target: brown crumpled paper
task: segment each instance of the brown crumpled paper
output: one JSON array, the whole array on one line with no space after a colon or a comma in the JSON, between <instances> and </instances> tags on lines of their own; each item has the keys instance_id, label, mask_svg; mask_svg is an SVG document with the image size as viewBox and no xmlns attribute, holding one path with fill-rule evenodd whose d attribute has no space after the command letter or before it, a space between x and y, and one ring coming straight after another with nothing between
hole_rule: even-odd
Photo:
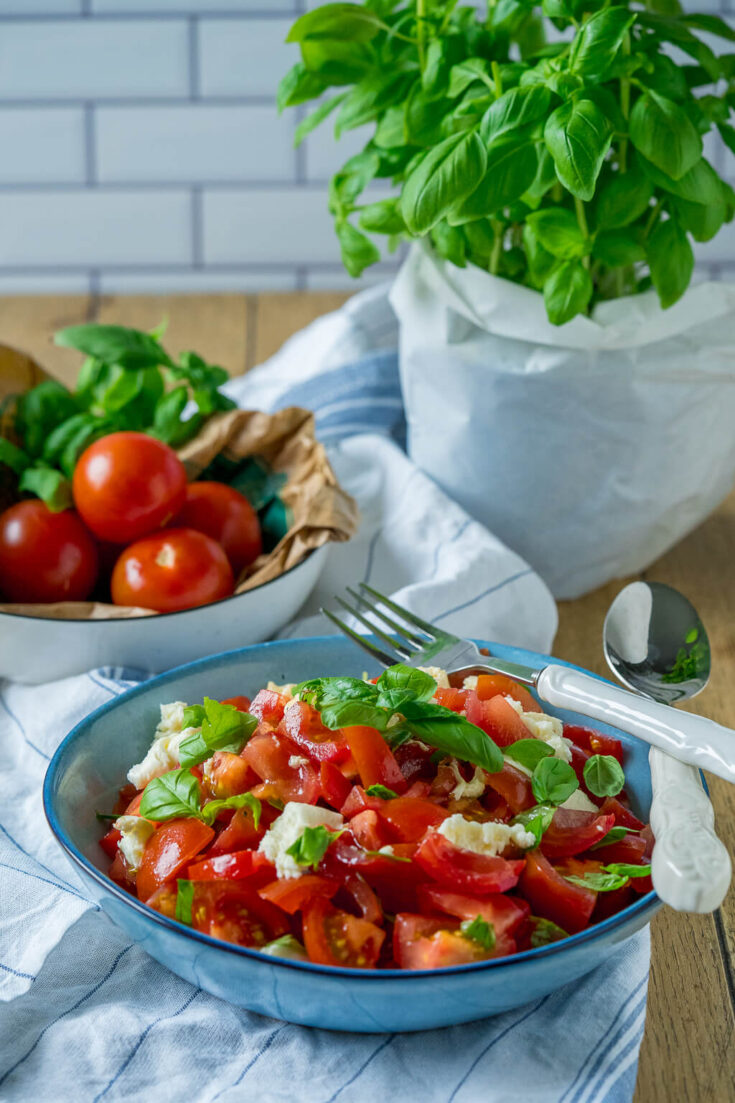
<instances>
[{"instance_id":1,"label":"brown crumpled paper","mask_svg":"<svg viewBox=\"0 0 735 1103\"><path fill-rule=\"evenodd\" d=\"M272 414L237 409L216 415L209 419L198 436L177 451L192 482L221 454L231 460L243 460L252 456L262 457L274 471L287 475L287 481L278 494L291 512L291 523L286 534L271 551L260 556L242 575L235 592L242 593L274 579L299 563L312 551L331 541L344 543L357 531L359 514L355 501L339 486L323 447L315 438L313 413L298 407L289 407ZM53 604L0 604L0 612L65 619L86 619L95 620L155 615L151 610L94 602L65 602ZM46 375L29 357L0 345L0 397L28 386L29 363L35 370L35 383Z\"/></svg>"}]
</instances>

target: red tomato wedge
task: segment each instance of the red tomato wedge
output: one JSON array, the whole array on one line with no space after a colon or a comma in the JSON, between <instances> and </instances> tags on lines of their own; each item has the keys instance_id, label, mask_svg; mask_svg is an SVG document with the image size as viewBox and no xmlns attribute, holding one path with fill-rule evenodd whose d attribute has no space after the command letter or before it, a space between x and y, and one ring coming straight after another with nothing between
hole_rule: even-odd
<instances>
[{"instance_id":1,"label":"red tomato wedge","mask_svg":"<svg viewBox=\"0 0 735 1103\"><path fill-rule=\"evenodd\" d=\"M291 759L300 758L299 748L276 733L265 731L253 736L243 750L241 756L252 768L261 779L272 787L274 794L284 802L295 801L312 804L316 803L321 793L319 774L313 765L308 763L291 764Z\"/></svg>"},{"instance_id":2,"label":"red tomato wedge","mask_svg":"<svg viewBox=\"0 0 735 1103\"><path fill-rule=\"evenodd\" d=\"M530 904L533 914L550 920L569 933L576 933L588 926L596 901L597 893L567 881L538 850L528 854L525 867L520 882L519 891Z\"/></svg>"},{"instance_id":3,"label":"red tomato wedge","mask_svg":"<svg viewBox=\"0 0 735 1103\"><path fill-rule=\"evenodd\" d=\"M101 840L99 844L106 854L112 859L116 856L118 844L122 837L121 832L112 826Z\"/></svg>"},{"instance_id":4,"label":"red tomato wedge","mask_svg":"<svg viewBox=\"0 0 735 1103\"><path fill-rule=\"evenodd\" d=\"M323 898L317 898L310 903L303 913L303 932L304 944L311 961L325 965L355 968L375 968L386 933L375 924L338 909Z\"/></svg>"},{"instance_id":5,"label":"red tomato wedge","mask_svg":"<svg viewBox=\"0 0 735 1103\"><path fill-rule=\"evenodd\" d=\"M246 761L239 755L225 751L216 751L213 756L206 775L209 788L213 797L221 799L246 792L258 781L258 777Z\"/></svg>"},{"instance_id":6,"label":"red tomato wedge","mask_svg":"<svg viewBox=\"0 0 735 1103\"><path fill-rule=\"evenodd\" d=\"M415 861L432 879L447 887L481 897L508 891L516 885L524 868L525 860L511 860L483 855L457 847L442 835L432 832L426 836L416 851Z\"/></svg>"},{"instance_id":7,"label":"red tomato wedge","mask_svg":"<svg viewBox=\"0 0 735 1103\"><path fill-rule=\"evenodd\" d=\"M320 765L320 776L321 794L324 801L334 809L340 810L349 796L352 787L350 782L333 762L322 761Z\"/></svg>"},{"instance_id":8,"label":"red tomato wedge","mask_svg":"<svg viewBox=\"0 0 735 1103\"><path fill-rule=\"evenodd\" d=\"M288 704L289 698L274 691L266 689L261 689L252 701L249 710L251 714L269 726L276 727L283 718L286 705Z\"/></svg>"},{"instance_id":9,"label":"red tomato wedge","mask_svg":"<svg viewBox=\"0 0 735 1103\"><path fill-rule=\"evenodd\" d=\"M526 688L506 675L498 674L480 674L478 678L475 692L481 701L487 701L498 695L511 697L521 704L524 712L538 712L543 711L541 706Z\"/></svg>"},{"instance_id":10,"label":"red tomato wedge","mask_svg":"<svg viewBox=\"0 0 735 1103\"><path fill-rule=\"evenodd\" d=\"M225 699L221 701L221 704L226 705L231 705L240 711L245 712L249 712L251 703L250 698L241 695Z\"/></svg>"},{"instance_id":11,"label":"red tomato wedge","mask_svg":"<svg viewBox=\"0 0 735 1103\"><path fill-rule=\"evenodd\" d=\"M503 747L521 739L530 738L530 732L517 712L504 696L499 694L486 701L481 701L475 691L468 691L466 713L468 720L486 732L498 746Z\"/></svg>"},{"instance_id":12,"label":"red tomato wedge","mask_svg":"<svg viewBox=\"0 0 735 1103\"><path fill-rule=\"evenodd\" d=\"M628 834L624 838L595 850L593 855L605 863L646 864L645 854L646 850L646 840L639 835L633 834Z\"/></svg>"},{"instance_id":13,"label":"red tomato wedge","mask_svg":"<svg viewBox=\"0 0 735 1103\"><path fill-rule=\"evenodd\" d=\"M383 910L378 896L374 890L360 874L354 873L348 875L343 886L343 891L349 896L362 918L379 925L383 922Z\"/></svg>"},{"instance_id":14,"label":"red tomato wedge","mask_svg":"<svg viewBox=\"0 0 735 1103\"><path fill-rule=\"evenodd\" d=\"M294 914L302 909L311 901L317 897L331 899L340 887L337 880L314 874L305 874L299 877L283 880L275 880L261 888L259 892L261 898L277 906L290 914Z\"/></svg>"},{"instance_id":15,"label":"red tomato wedge","mask_svg":"<svg viewBox=\"0 0 735 1103\"><path fill-rule=\"evenodd\" d=\"M378 729L366 726L351 726L343 729L343 734L355 762L364 787L368 788L376 784L381 784L400 794L406 789L406 783L397 761Z\"/></svg>"},{"instance_id":16,"label":"red tomato wedge","mask_svg":"<svg viewBox=\"0 0 735 1103\"><path fill-rule=\"evenodd\" d=\"M405 796L384 801L380 814L382 818L392 830L393 839L403 843L419 842L429 828L437 827L451 814L445 809L429 800L416 797Z\"/></svg>"},{"instance_id":17,"label":"red tomato wedge","mask_svg":"<svg viewBox=\"0 0 735 1103\"><path fill-rule=\"evenodd\" d=\"M374 796L369 796L361 785L352 786L346 799L340 810L342 815L347 819L351 819L354 816L364 811L369 810L376 812L380 812L386 802L382 798Z\"/></svg>"},{"instance_id":18,"label":"red tomato wedge","mask_svg":"<svg viewBox=\"0 0 735 1103\"><path fill-rule=\"evenodd\" d=\"M553 816L552 823L543 835L541 842L541 851L547 858L554 859L572 856L581 853L602 840L615 823L613 815L598 815L594 813L561 808L557 808Z\"/></svg>"},{"instance_id":19,"label":"red tomato wedge","mask_svg":"<svg viewBox=\"0 0 735 1103\"><path fill-rule=\"evenodd\" d=\"M626 807L615 797L606 797L599 811L603 814L614 814L616 825L624 826L636 830L641 830L645 825Z\"/></svg>"},{"instance_id":20,"label":"red tomato wedge","mask_svg":"<svg viewBox=\"0 0 735 1103\"><path fill-rule=\"evenodd\" d=\"M463 712L466 706L466 701L467 695L466 691L454 688L438 687L434 695L436 703L457 713Z\"/></svg>"},{"instance_id":21,"label":"red tomato wedge","mask_svg":"<svg viewBox=\"0 0 735 1103\"><path fill-rule=\"evenodd\" d=\"M401 968L411 970L446 968L504 956L516 950L515 941L507 935L497 936L494 950L488 950L472 940L466 938L459 932L459 922L403 913L396 916L393 940L394 957Z\"/></svg>"},{"instance_id":22,"label":"red tomato wedge","mask_svg":"<svg viewBox=\"0 0 735 1103\"><path fill-rule=\"evenodd\" d=\"M279 730L309 757L318 761L341 762L348 757L349 749L339 732L331 731L322 725L318 712L305 702L298 701L289 704L279 725Z\"/></svg>"},{"instance_id":23,"label":"red tomato wedge","mask_svg":"<svg viewBox=\"0 0 735 1103\"><path fill-rule=\"evenodd\" d=\"M255 890L245 881L208 881L194 882L194 898L192 912L192 924L194 928L208 935L244 946L260 947L290 931L290 924L284 912L259 896Z\"/></svg>"},{"instance_id":24,"label":"red tomato wedge","mask_svg":"<svg viewBox=\"0 0 735 1103\"><path fill-rule=\"evenodd\" d=\"M192 880L200 881L209 880L242 880L265 875L266 879L274 874L274 868L264 855L255 850L241 850L211 857L199 862L190 864L187 869L187 877Z\"/></svg>"},{"instance_id":25,"label":"red tomato wedge","mask_svg":"<svg viewBox=\"0 0 735 1103\"><path fill-rule=\"evenodd\" d=\"M214 837L214 830L195 818L170 821L160 826L146 844L137 874L136 885L139 898L144 901L151 897L158 887L177 876L184 867L195 858Z\"/></svg>"},{"instance_id":26,"label":"red tomato wedge","mask_svg":"<svg viewBox=\"0 0 735 1103\"><path fill-rule=\"evenodd\" d=\"M618 739L593 729L576 725L564 724L563 734L565 738L570 739L575 745L591 754L610 755L616 758L622 766L624 758L624 751L622 742Z\"/></svg>"},{"instance_id":27,"label":"red tomato wedge","mask_svg":"<svg viewBox=\"0 0 735 1103\"><path fill-rule=\"evenodd\" d=\"M237 809L229 823L219 834L208 851L208 857L233 851L238 851L247 847L257 847L264 833L262 820L257 830L251 812L247 809Z\"/></svg>"},{"instance_id":28,"label":"red tomato wedge","mask_svg":"<svg viewBox=\"0 0 735 1103\"><path fill-rule=\"evenodd\" d=\"M526 900L503 894L497 894L482 898L476 898L448 891L433 884L419 887L418 897L424 911L439 911L460 919L473 919L479 915L494 928L496 935L505 934L514 934L526 921L530 913L530 906Z\"/></svg>"},{"instance_id":29,"label":"red tomato wedge","mask_svg":"<svg viewBox=\"0 0 735 1103\"><path fill-rule=\"evenodd\" d=\"M391 833L382 817L377 812L367 809L351 818L349 825L350 831L359 847L369 850L376 851L393 841Z\"/></svg>"},{"instance_id":30,"label":"red tomato wedge","mask_svg":"<svg viewBox=\"0 0 735 1103\"><path fill-rule=\"evenodd\" d=\"M488 786L500 796L514 815L520 812L532 807L537 803L532 790L531 779L521 771L506 761L503 765L502 770L496 773L486 775Z\"/></svg>"}]
</instances>

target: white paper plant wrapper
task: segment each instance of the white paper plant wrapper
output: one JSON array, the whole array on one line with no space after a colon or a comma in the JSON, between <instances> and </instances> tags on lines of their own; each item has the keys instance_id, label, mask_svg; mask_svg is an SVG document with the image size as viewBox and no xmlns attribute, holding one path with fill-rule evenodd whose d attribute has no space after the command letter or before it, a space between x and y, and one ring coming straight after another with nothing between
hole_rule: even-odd
<instances>
[{"instance_id":1,"label":"white paper plant wrapper","mask_svg":"<svg viewBox=\"0 0 735 1103\"><path fill-rule=\"evenodd\" d=\"M654 292L602 303L591 318L579 317L560 328L549 324L541 294L470 266L461 270L438 259L428 248L416 244L402 267L390 297L400 321L400 364L410 455L443 489L535 567L558 598L573 598L615 578L643 569L699 523L727 496L735 477L735 286L711 282L694 285L672 309L662 311Z\"/></svg>"}]
</instances>

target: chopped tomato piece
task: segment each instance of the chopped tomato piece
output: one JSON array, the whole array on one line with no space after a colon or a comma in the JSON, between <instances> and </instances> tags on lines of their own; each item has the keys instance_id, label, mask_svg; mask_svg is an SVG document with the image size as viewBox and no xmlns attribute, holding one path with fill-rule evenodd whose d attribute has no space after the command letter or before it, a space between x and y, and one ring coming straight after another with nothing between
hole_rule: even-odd
<instances>
[{"instance_id":1,"label":"chopped tomato piece","mask_svg":"<svg viewBox=\"0 0 735 1103\"><path fill-rule=\"evenodd\" d=\"M349 795L352 787L350 782L333 762L322 761L320 765L320 775L321 795L325 802L335 809L340 810L343 806Z\"/></svg>"},{"instance_id":2,"label":"chopped tomato piece","mask_svg":"<svg viewBox=\"0 0 735 1103\"><path fill-rule=\"evenodd\" d=\"M505 747L516 741L530 737L530 731L512 705L501 695L496 695L486 701L481 701L475 691L468 691L466 718L487 733L498 746Z\"/></svg>"},{"instance_id":3,"label":"chopped tomato piece","mask_svg":"<svg viewBox=\"0 0 735 1103\"><path fill-rule=\"evenodd\" d=\"M376 812L368 809L350 818L349 826L350 830L357 844L367 850L376 851L392 841L392 837L382 817Z\"/></svg>"},{"instance_id":4,"label":"chopped tomato piece","mask_svg":"<svg viewBox=\"0 0 735 1103\"><path fill-rule=\"evenodd\" d=\"M635 896L630 883L620 889L597 894L597 899L592 916L592 922L597 923L617 913L634 902Z\"/></svg>"},{"instance_id":5,"label":"chopped tomato piece","mask_svg":"<svg viewBox=\"0 0 735 1103\"><path fill-rule=\"evenodd\" d=\"M340 733L327 729L321 722L319 713L306 702L298 701L289 704L279 725L279 730L296 745L309 757L318 761L329 761L333 762L344 761L350 752Z\"/></svg>"},{"instance_id":6,"label":"chopped tomato piece","mask_svg":"<svg viewBox=\"0 0 735 1103\"><path fill-rule=\"evenodd\" d=\"M319 773L313 764L294 761L300 757L298 746L275 732L262 732L253 736L246 745L241 756L262 780L270 785L274 794L284 802L294 801L315 804L321 795L321 789Z\"/></svg>"},{"instance_id":7,"label":"chopped tomato piece","mask_svg":"<svg viewBox=\"0 0 735 1103\"><path fill-rule=\"evenodd\" d=\"M118 850L109 869L109 876L111 880L131 892L135 880L135 876L130 869L120 850Z\"/></svg>"},{"instance_id":8,"label":"chopped tomato piece","mask_svg":"<svg viewBox=\"0 0 735 1103\"><path fill-rule=\"evenodd\" d=\"M524 867L524 860L507 860L503 858L487 856L457 847L437 832L430 832L416 850L415 860L432 879L447 887L481 897L504 892L516 885Z\"/></svg>"},{"instance_id":9,"label":"chopped tomato piece","mask_svg":"<svg viewBox=\"0 0 735 1103\"><path fill-rule=\"evenodd\" d=\"M349 873L359 872L378 894L385 911L393 912L418 909L416 894L417 887L428 880L427 875L413 860L416 850L415 844L392 843L390 854L368 853L350 840L350 835L346 833L330 846L324 860L324 870L342 879Z\"/></svg>"},{"instance_id":10,"label":"chopped tomato piece","mask_svg":"<svg viewBox=\"0 0 735 1103\"><path fill-rule=\"evenodd\" d=\"M144 789L135 794L121 815L139 815L139 808L143 795Z\"/></svg>"},{"instance_id":11,"label":"chopped tomato piece","mask_svg":"<svg viewBox=\"0 0 735 1103\"><path fill-rule=\"evenodd\" d=\"M521 704L524 712L539 712L543 710L536 699L531 694L528 689L506 675L498 674L480 674L477 681L476 692L480 701L487 701L498 695L511 697Z\"/></svg>"},{"instance_id":12,"label":"chopped tomato piece","mask_svg":"<svg viewBox=\"0 0 735 1103\"><path fill-rule=\"evenodd\" d=\"M576 855L581 853L602 840L615 823L613 815L598 815L594 813L561 808L555 810L550 827L544 832L541 842L541 850L546 857L554 859Z\"/></svg>"},{"instance_id":13,"label":"chopped tomato piece","mask_svg":"<svg viewBox=\"0 0 735 1103\"><path fill-rule=\"evenodd\" d=\"M643 822L639 819L615 797L606 797L599 811L604 814L613 814L617 825L623 826L637 830L641 830L644 826Z\"/></svg>"},{"instance_id":14,"label":"chopped tomato piece","mask_svg":"<svg viewBox=\"0 0 735 1103\"><path fill-rule=\"evenodd\" d=\"M466 704L466 691L455 688L448 688L438 687L435 693L435 697L436 703L457 713L463 712Z\"/></svg>"},{"instance_id":15,"label":"chopped tomato piece","mask_svg":"<svg viewBox=\"0 0 735 1103\"><path fill-rule=\"evenodd\" d=\"M350 726L343 729L344 736L356 764L363 785L366 789L375 784L381 784L400 794L405 790L406 784L400 768L392 752L378 730L368 726Z\"/></svg>"},{"instance_id":16,"label":"chopped tomato piece","mask_svg":"<svg viewBox=\"0 0 735 1103\"><path fill-rule=\"evenodd\" d=\"M359 873L352 873L347 876L341 891L349 897L361 916L368 921L380 925L383 921L383 910L379 898L373 889Z\"/></svg>"},{"instance_id":17,"label":"chopped tomato piece","mask_svg":"<svg viewBox=\"0 0 735 1103\"><path fill-rule=\"evenodd\" d=\"M100 846L108 856L113 859L117 852L118 845L122 837L121 832L113 826L108 831L100 841Z\"/></svg>"},{"instance_id":18,"label":"chopped tomato piece","mask_svg":"<svg viewBox=\"0 0 735 1103\"><path fill-rule=\"evenodd\" d=\"M251 704L250 698L241 695L222 700L221 704L234 706L238 711L249 712Z\"/></svg>"},{"instance_id":19,"label":"chopped tomato piece","mask_svg":"<svg viewBox=\"0 0 735 1103\"><path fill-rule=\"evenodd\" d=\"M267 901L260 898L257 892L247 882L207 880L202 882L194 882L194 897L192 911L192 926L203 933L247 947L260 947L290 931L290 924L284 912Z\"/></svg>"},{"instance_id":20,"label":"chopped tomato piece","mask_svg":"<svg viewBox=\"0 0 735 1103\"><path fill-rule=\"evenodd\" d=\"M405 780L409 784L418 780L422 780L430 783L435 773L435 768L432 761L433 749L415 740L409 740L394 750L394 756Z\"/></svg>"},{"instance_id":21,"label":"chopped tomato piece","mask_svg":"<svg viewBox=\"0 0 735 1103\"><path fill-rule=\"evenodd\" d=\"M219 834L214 841L208 852L208 857L257 846L265 831L262 819L257 830L252 813L249 809L242 808L236 810L229 823ZM265 807L262 814L266 813Z\"/></svg>"},{"instance_id":22,"label":"chopped tomato piece","mask_svg":"<svg viewBox=\"0 0 735 1103\"><path fill-rule=\"evenodd\" d=\"M152 908L162 914L171 919L175 919L178 890L175 883L165 883L145 902L147 906Z\"/></svg>"},{"instance_id":23,"label":"chopped tomato piece","mask_svg":"<svg viewBox=\"0 0 735 1103\"><path fill-rule=\"evenodd\" d=\"M158 827L146 844L138 871L136 883L139 898L144 901L150 898L158 887L173 878L207 846L214 836L214 830L196 818L173 820Z\"/></svg>"},{"instance_id":24,"label":"chopped tomato piece","mask_svg":"<svg viewBox=\"0 0 735 1103\"><path fill-rule=\"evenodd\" d=\"M453 923L446 919L437 919L403 913L396 916L393 947L396 960L401 968L413 970L420 969L433 969L461 965L503 956L515 952L515 941L506 934L496 938L495 948L488 950L460 933L458 922Z\"/></svg>"},{"instance_id":25,"label":"chopped tomato piece","mask_svg":"<svg viewBox=\"0 0 735 1103\"><path fill-rule=\"evenodd\" d=\"M353 968L375 968L386 933L373 923L336 908L324 898L315 898L303 913L303 932L304 944L311 961L320 964Z\"/></svg>"},{"instance_id":26,"label":"chopped tomato piece","mask_svg":"<svg viewBox=\"0 0 735 1103\"><path fill-rule=\"evenodd\" d=\"M208 787L212 797L220 799L246 792L258 782L258 777L246 761L239 755L225 751L216 751L213 756L205 775Z\"/></svg>"},{"instance_id":27,"label":"chopped tomato piece","mask_svg":"<svg viewBox=\"0 0 735 1103\"><path fill-rule=\"evenodd\" d=\"M565 724L563 733L565 738L569 739L577 746L591 754L608 755L615 757L622 766L624 758L624 750L622 742L616 738L593 729L576 725Z\"/></svg>"},{"instance_id":28,"label":"chopped tomato piece","mask_svg":"<svg viewBox=\"0 0 735 1103\"><path fill-rule=\"evenodd\" d=\"M520 770L506 761L503 766L501 771L486 775L487 784L493 791L501 797L514 815L520 812L532 807L537 803L532 790L531 779Z\"/></svg>"},{"instance_id":29,"label":"chopped tomato piece","mask_svg":"<svg viewBox=\"0 0 735 1103\"><path fill-rule=\"evenodd\" d=\"M354 816L364 811L369 810L376 812L381 812L385 802L382 798L375 796L369 796L361 785L353 785L343 805L340 810L342 815L347 819L351 819Z\"/></svg>"},{"instance_id":30,"label":"chopped tomato piece","mask_svg":"<svg viewBox=\"0 0 735 1103\"><path fill-rule=\"evenodd\" d=\"M450 815L448 811L429 800L407 795L384 801L380 814L392 830L394 838L403 843L418 842L429 828L436 827Z\"/></svg>"},{"instance_id":31,"label":"chopped tomato piece","mask_svg":"<svg viewBox=\"0 0 735 1103\"><path fill-rule=\"evenodd\" d=\"M569 933L576 933L588 926L596 901L597 894L591 890L574 884L566 880L540 852L534 851L528 854L525 867L520 882L519 891L530 903L533 914L550 920Z\"/></svg>"},{"instance_id":32,"label":"chopped tomato piece","mask_svg":"<svg viewBox=\"0 0 735 1103\"><path fill-rule=\"evenodd\" d=\"M291 699L274 691L266 689L261 689L251 703L248 711L263 723L276 728L283 718L286 706Z\"/></svg>"},{"instance_id":33,"label":"chopped tomato piece","mask_svg":"<svg viewBox=\"0 0 735 1103\"><path fill-rule=\"evenodd\" d=\"M646 864L645 854L646 850L646 840L639 835L629 834L621 839L595 850L594 855L605 863Z\"/></svg>"},{"instance_id":34,"label":"chopped tomato piece","mask_svg":"<svg viewBox=\"0 0 735 1103\"><path fill-rule=\"evenodd\" d=\"M530 907L527 901L505 894L496 894L483 898L477 898L452 892L435 885L427 885L419 888L418 897L424 911L440 911L460 919L472 919L479 915L494 928L496 935L507 933L513 935L526 921L530 913Z\"/></svg>"},{"instance_id":35,"label":"chopped tomato piece","mask_svg":"<svg viewBox=\"0 0 735 1103\"><path fill-rule=\"evenodd\" d=\"M644 856L647 862L650 862L655 842L652 829L649 825L645 825L640 832L640 836L645 843L645 847Z\"/></svg>"},{"instance_id":36,"label":"chopped tomato piece","mask_svg":"<svg viewBox=\"0 0 735 1103\"><path fill-rule=\"evenodd\" d=\"M275 905L290 914L295 914L316 897L331 899L340 887L337 880L315 874L305 874L300 877L273 881L260 889L259 894L261 898Z\"/></svg>"},{"instance_id":37,"label":"chopped tomato piece","mask_svg":"<svg viewBox=\"0 0 735 1103\"><path fill-rule=\"evenodd\" d=\"M209 880L236 880L249 879L255 876L268 878L274 876L274 868L264 855L254 850L242 850L209 857L202 861L190 864L187 869L187 877L192 880L200 881Z\"/></svg>"}]
</instances>

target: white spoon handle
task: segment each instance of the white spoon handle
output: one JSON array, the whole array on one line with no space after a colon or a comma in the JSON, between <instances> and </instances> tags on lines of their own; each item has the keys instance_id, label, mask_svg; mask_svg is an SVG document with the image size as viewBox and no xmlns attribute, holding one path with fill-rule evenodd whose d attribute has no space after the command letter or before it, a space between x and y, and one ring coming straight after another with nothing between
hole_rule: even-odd
<instances>
[{"instance_id":1,"label":"white spoon handle","mask_svg":"<svg viewBox=\"0 0 735 1103\"><path fill-rule=\"evenodd\" d=\"M680 711L617 687L587 674L560 665L552 664L542 669L535 688L542 699L555 707L572 710L616 727L684 762L710 772L730 782L735 782L735 732L701 716Z\"/></svg>"},{"instance_id":2,"label":"white spoon handle","mask_svg":"<svg viewBox=\"0 0 735 1103\"><path fill-rule=\"evenodd\" d=\"M655 840L651 863L654 889L663 901L676 910L701 913L711 912L721 904L727 892L731 876L731 861L727 851L714 832L714 810L703 788L698 771L652 747L649 753L653 792L650 821Z\"/></svg>"}]
</instances>

